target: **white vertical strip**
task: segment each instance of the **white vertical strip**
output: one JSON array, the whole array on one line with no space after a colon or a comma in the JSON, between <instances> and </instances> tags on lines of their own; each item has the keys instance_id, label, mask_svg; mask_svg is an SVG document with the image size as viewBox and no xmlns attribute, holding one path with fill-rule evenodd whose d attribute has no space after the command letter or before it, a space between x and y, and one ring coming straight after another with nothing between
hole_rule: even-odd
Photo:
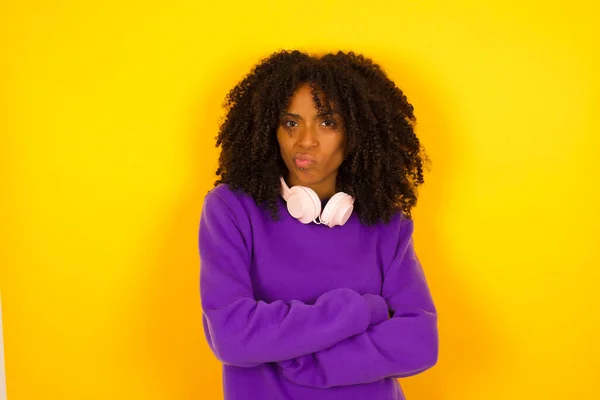
<instances>
[{"instance_id":1,"label":"white vertical strip","mask_svg":"<svg viewBox=\"0 0 600 400\"><path fill-rule=\"evenodd\" d=\"M3 330L2 329L2 316L1 299L0 301L0 400L7 400L6 389L5 369L4 358Z\"/></svg>"}]
</instances>

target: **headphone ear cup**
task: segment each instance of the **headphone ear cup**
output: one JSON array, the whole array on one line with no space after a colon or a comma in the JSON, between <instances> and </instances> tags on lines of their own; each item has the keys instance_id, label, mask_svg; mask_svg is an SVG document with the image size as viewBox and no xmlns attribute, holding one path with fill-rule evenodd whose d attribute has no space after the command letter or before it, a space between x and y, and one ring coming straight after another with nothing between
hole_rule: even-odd
<instances>
[{"instance_id":1,"label":"headphone ear cup","mask_svg":"<svg viewBox=\"0 0 600 400\"><path fill-rule=\"evenodd\" d=\"M312 189L301 186L295 186L290 189L290 195L287 201L287 206L288 212L302 223L307 224L315 220L321 214L321 203L316 193Z\"/></svg>"},{"instance_id":2,"label":"headphone ear cup","mask_svg":"<svg viewBox=\"0 0 600 400\"><path fill-rule=\"evenodd\" d=\"M354 199L349 195L340 191L334 195L329 201L325 208L321 217L322 222L329 227L333 227L337 225L344 225L350 217L353 211L353 207Z\"/></svg>"}]
</instances>

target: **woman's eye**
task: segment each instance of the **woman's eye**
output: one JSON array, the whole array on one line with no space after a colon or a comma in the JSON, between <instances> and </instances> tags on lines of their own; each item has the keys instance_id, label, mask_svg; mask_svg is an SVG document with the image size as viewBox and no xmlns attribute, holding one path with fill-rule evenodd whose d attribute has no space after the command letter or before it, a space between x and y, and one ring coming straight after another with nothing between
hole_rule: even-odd
<instances>
[{"instance_id":1,"label":"woman's eye","mask_svg":"<svg viewBox=\"0 0 600 400\"><path fill-rule=\"evenodd\" d=\"M336 125L335 121L331 120L326 120L321 123L328 127L335 127Z\"/></svg>"},{"instance_id":2,"label":"woman's eye","mask_svg":"<svg viewBox=\"0 0 600 400\"><path fill-rule=\"evenodd\" d=\"M297 124L295 121L284 121L284 126L290 128L290 127L294 127L298 125Z\"/></svg>"}]
</instances>

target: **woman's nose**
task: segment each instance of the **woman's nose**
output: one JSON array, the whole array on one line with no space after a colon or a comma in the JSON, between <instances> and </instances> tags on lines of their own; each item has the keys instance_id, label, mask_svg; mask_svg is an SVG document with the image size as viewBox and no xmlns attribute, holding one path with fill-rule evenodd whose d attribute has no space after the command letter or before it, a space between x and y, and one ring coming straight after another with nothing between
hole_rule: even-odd
<instances>
[{"instance_id":1,"label":"woman's nose","mask_svg":"<svg viewBox=\"0 0 600 400\"><path fill-rule=\"evenodd\" d=\"M303 129L298 140L299 145L304 148L312 148L318 145L317 135L315 129L311 127L307 127Z\"/></svg>"}]
</instances>

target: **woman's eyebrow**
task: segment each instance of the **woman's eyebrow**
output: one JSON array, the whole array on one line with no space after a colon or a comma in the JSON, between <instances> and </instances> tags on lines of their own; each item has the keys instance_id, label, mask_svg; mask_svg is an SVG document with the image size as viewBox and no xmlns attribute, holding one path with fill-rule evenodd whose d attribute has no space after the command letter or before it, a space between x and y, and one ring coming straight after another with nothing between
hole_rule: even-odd
<instances>
[{"instance_id":1,"label":"woman's eyebrow","mask_svg":"<svg viewBox=\"0 0 600 400\"><path fill-rule=\"evenodd\" d=\"M298 114L287 112L283 114L283 116L287 116L295 118L302 120L303 118Z\"/></svg>"},{"instance_id":2,"label":"woman's eyebrow","mask_svg":"<svg viewBox=\"0 0 600 400\"><path fill-rule=\"evenodd\" d=\"M322 112L315 115L315 119L318 119L328 117L339 117L339 113L335 112L328 112L330 113L324 112ZM303 120L302 116L298 114L287 112L286 112L282 114L282 117L289 116L287 117L292 117L301 120Z\"/></svg>"},{"instance_id":3,"label":"woman's eyebrow","mask_svg":"<svg viewBox=\"0 0 600 400\"><path fill-rule=\"evenodd\" d=\"M332 118L339 117L339 113L335 112L321 112L316 115L317 118L334 117Z\"/></svg>"}]
</instances>

